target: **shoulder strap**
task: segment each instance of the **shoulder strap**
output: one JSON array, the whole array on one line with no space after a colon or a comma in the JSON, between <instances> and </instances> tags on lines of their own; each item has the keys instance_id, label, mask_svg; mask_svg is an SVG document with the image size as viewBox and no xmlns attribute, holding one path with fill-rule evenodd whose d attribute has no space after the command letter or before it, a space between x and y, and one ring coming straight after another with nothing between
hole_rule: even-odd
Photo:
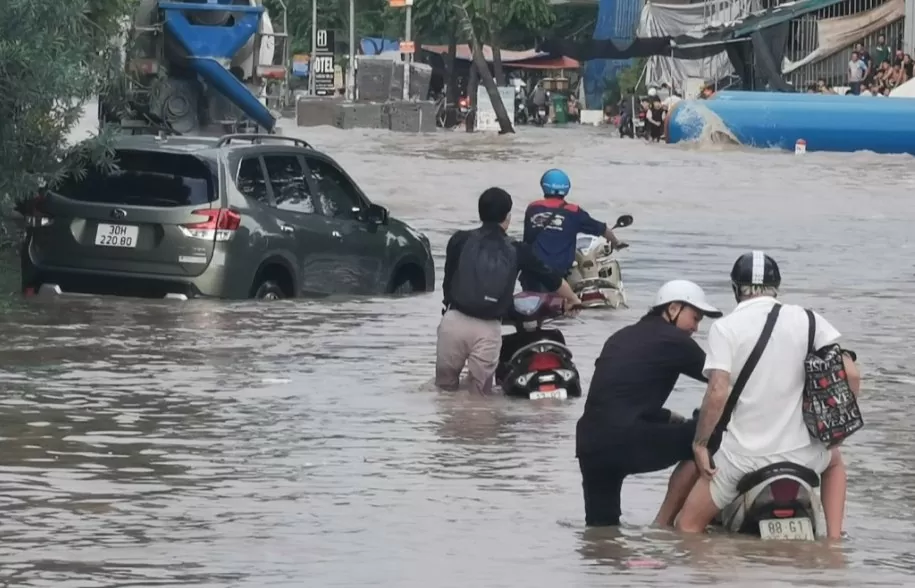
<instances>
[{"instance_id":1,"label":"shoulder strap","mask_svg":"<svg viewBox=\"0 0 915 588\"><path fill-rule=\"evenodd\" d=\"M814 313L810 309L805 309L808 319L808 354L812 353L816 351L814 347L815 345L815 341L816 321Z\"/></svg>"},{"instance_id":2,"label":"shoulder strap","mask_svg":"<svg viewBox=\"0 0 915 588\"><path fill-rule=\"evenodd\" d=\"M762 355L769 341L780 311L781 304L776 303L768 315L767 319L761 334L739 374L726 403L720 420L717 429L723 431L729 422L733 411L746 384Z\"/></svg>"}]
</instances>

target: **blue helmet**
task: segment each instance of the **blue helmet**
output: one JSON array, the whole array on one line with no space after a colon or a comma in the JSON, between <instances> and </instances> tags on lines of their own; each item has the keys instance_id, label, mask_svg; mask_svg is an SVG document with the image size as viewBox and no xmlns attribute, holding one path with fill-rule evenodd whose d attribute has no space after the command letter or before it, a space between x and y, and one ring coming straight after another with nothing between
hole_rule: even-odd
<instances>
[{"instance_id":1,"label":"blue helmet","mask_svg":"<svg viewBox=\"0 0 915 588\"><path fill-rule=\"evenodd\" d=\"M544 196L557 195L564 198L569 192L571 188L570 179L566 173L559 169L550 169L543 174L540 181Z\"/></svg>"}]
</instances>

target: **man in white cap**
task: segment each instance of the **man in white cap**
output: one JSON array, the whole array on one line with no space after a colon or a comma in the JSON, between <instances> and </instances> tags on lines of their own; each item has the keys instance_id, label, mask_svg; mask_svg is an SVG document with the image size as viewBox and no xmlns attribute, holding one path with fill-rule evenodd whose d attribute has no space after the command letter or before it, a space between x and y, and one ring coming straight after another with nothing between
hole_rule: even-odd
<instances>
[{"instance_id":1,"label":"man in white cap","mask_svg":"<svg viewBox=\"0 0 915 588\"><path fill-rule=\"evenodd\" d=\"M650 312L635 324L623 328L608 338L598 359L582 416L577 425L576 452L582 475L587 526L618 525L621 514L620 497L623 480L629 475L663 470L679 463L670 479L667 495L656 518L656 524L671 526L699 475L693 460L692 443L697 424L663 408L681 373L703 382L704 350L691 338L704 316L715 318L722 316L721 312L707 301L703 289L691 281L675 280L661 286Z\"/></svg>"},{"instance_id":2,"label":"man in white cap","mask_svg":"<svg viewBox=\"0 0 915 588\"><path fill-rule=\"evenodd\" d=\"M701 476L689 495L677 524L680 531L691 533L703 532L716 515L740 496L739 485L745 476L777 463L788 462L803 466L821 476L821 493L828 538L842 538L847 480L846 468L838 446L828 447L811 436L804 420L802 406L807 376L803 363L811 350L819 350L839 342L840 334L823 316L798 306L777 301L781 280L780 270L776 260L760 250L742 254L735 262L731 272L733 293L738 304L730 316L713 324L708 337L709 354L703 371L710 381L700 411L694 444L695 462ZM842 350L842 364L850 391L857 396L860 386L860 374L852 350ZM722 417L728 422L716 453L716 430L721 429ZM735 393L733 387L739 378L742 382L728 414L726 407ZM754 349L761 340L766 344L760 356ZM748 363L747 373L740 377Z\"/></svg>"}]
</instances>

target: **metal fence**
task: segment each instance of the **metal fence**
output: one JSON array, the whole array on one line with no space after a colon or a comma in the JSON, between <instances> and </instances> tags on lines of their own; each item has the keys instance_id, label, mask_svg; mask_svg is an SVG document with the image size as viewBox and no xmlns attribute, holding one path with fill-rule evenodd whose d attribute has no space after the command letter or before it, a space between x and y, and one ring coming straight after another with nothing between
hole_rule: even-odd
<instances>
[{"instance_id":1,"label":"metal fence","mask_svg":"<svg viewBox=\"0 0 915 588\"><path fill-rule=\"evenodd\" d=\"M849 0L803 16L791 22L785 57L791 61L799 61L817 49L818 45L818 21L866 12L884 4L886 0ZM805 65L787 75L785 79L797 88L801 88L819 79L823 79L830 85L845 85L847 80L847 69L853 47L849 46L822 60ZM871 53L879 35L884 35L888 45L892 48L900 46L903 33L904 18L874 33L854 42L861 42Z\"/></svg>"}]
</instances>

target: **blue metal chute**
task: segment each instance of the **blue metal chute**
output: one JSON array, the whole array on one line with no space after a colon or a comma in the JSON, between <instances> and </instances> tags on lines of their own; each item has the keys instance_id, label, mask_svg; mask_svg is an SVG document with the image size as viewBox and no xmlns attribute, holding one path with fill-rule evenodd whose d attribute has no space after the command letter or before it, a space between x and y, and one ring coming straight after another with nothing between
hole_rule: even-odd
<instances>
[{"instance_id":1,"label":"blue metal chute","mask_svg":"<svg viewBox=\"0 0 915 588\"><path fill-rule=\"evenodd\" d=\"M264 7L260 6L222 4L205 4L170 2L160 2L159 7L164 13L166 31L188 52L188 64L202 78L260 126L269 131L274 129L276 120L267 108L258 99L227 67L233 57L256 32ZM211 26L192 23L186 15L190 11L232 12L235 23L231 26Z\"/></svg>"}]
</instances>

